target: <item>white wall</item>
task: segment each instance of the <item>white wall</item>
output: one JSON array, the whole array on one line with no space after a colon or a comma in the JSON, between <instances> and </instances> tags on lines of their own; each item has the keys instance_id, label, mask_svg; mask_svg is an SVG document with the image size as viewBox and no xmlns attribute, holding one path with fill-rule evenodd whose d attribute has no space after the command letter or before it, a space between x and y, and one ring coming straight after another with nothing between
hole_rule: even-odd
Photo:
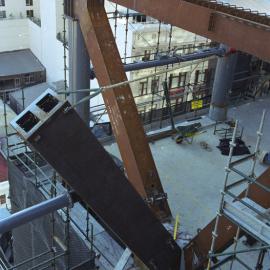
<instances>
[{"instance_id":1,"label":"white wall","mask_svg":"<svg viewBox=\"0 0 270 270\"><path fill-rule=\"evenodd\" d=\"M29 45L31 50L40 61L42 62L42 40L41 31L41 27L40 27L30 20L28 20L29 38Z\"/></svg>"},{"instance_id":2,"label":"white wall","mask_svg":"<svg viewBox=\"0 0 270 270\"><path fill-rule=\"evenodd\" d=\"M63 0L55 0L56 10L56 33L61 33L62 36L63 34L63 30L64 26L63 19ZM68 32L68 30L66 33L67 36Z\"/></svg>"},{"instance_id":3,"label":"white wall","mask_svg":"<svg viewBox=\"0 0 270 270\"><path fill-rule=\"evenodd\" d=\"M40 0L40 12L41 21L40 42L41 52L38 52L39 56L37 56L42 63L46 68L47 72L47 78L48 82L52 82L64 79L64 51L62 43L56 39L57 30L56 23L56 13L57 15L56 6L56 0ZM31 46L31 50L39 51L36 46L40 45L35 42L36 36L40 34L35 31L31 32L35 35L30 39L32 39ZM67 59L68 61L68 54Z\"/></svg>"},{"instance_id":4,"label":"white wall","mask_svg":"<svg viewBox=\"0 0 270 270\"><path fill-rule=\"evenodd\" d=\"M63 8L60 4L62 0L38 0L34 0L34 3L40 8L41 12L40 16L41 20L41 27L40 27L28 19L6 19L0 20L0 51L9 51L30 48L31 50L46 68L47 72L47 78L48 82L53 82L63 80L64 76L64 53L63 44L56 39L57 27L60 20ZM1 8L11 9L11 8L19 14L18 12L26 9L25 4L25 0L6 0L6 5L8 6ZM67 59L68 61L68 54Z\"/></svg>"},{"instance_id":5,"label":"white wall","mask_svg":"<svg viewBox=\"0 0 270 270\"><path fill-rule=\"evenodd\" d=\"M3 51L9 51L21 49L29 48L29 34L28 19L7 19L5 20L0 20L0 52Z\"/></svg>"}]
</instances>

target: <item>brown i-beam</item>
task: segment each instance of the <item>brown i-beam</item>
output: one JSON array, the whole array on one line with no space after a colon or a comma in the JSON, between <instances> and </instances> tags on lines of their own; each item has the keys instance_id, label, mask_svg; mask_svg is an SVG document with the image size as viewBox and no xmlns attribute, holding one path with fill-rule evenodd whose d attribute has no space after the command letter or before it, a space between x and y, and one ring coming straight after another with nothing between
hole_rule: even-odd
<instances>
[{"instance_id":1,"label":"brown i-beam","mask_svg":"<svg viewBox=\"0 0 270 270\"><path fill-rule=\"evenodd\" d=\"M141 121L139 117L130 86L127 84L122 86L107 90L102 93L103 97L112 126L113 132L115 137L123 160L127 175L129 180L141 196L148 202L149 206L160 220L163 221L171 217L171 213L168 205L167 198L162 186ZM126 81L127 79L114 37L111 29L102 0L75 0L73 1L66 1L66 15L70 16L78 20L82 31L87 49L95 71L96 76L100 86L105 86Z\"/></svg>"}]
</instances>

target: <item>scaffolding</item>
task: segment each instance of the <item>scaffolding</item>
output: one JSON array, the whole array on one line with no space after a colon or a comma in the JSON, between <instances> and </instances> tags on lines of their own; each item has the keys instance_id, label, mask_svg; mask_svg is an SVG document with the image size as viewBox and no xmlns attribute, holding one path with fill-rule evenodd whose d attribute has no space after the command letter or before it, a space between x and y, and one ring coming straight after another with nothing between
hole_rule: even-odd
<instances>
[{"instance_id":1,"label":"scaffolding","mask_svg":"<svg viewBox=\"0 0 270 270\"><path fill-rule=\"evenodd\" d=\"M152 68L149 72L152 76L140 81L132 86L133 93L134 97L140 117L144 125L146 132L160 129L170 125L171 113L176 121L180 121L184 118L196 118L207 113L210 106L214 69L214 61L208 69L208 63L210 59L201 59L179 64L179 63L173 65L180 68L173 71L168 70L168 66ZM188 44L174 44L172 41L176 27L171 25L166 26L168 28L166 34L167 36L165 45L162 36L162 27L166 25L156 20L144 17L143 23L147 23L146 20L150 19L150 23L156 27L155 37L149 42L142 32L137 33L138 37L145 45L144 50L148 51L145 53L137 51L135 54L137 44L132 43L133 53L127 56L128 32L137 28L131 22L137 17L142 18L143 14L132 11L128 9L122 11L118 5L109 2L114 9L114 11L108 13L108 19L112 21L111 25L115 38L119 40L118 36L122 34L117 25L120 20L125 20L125 27L123 28L124 48L124 52L122 60L124 64L137 62L141 61L145 63L154 59L162 59L162 57L170 56L177 52L179 55L196 52L198 50L211 48L217 45L208 40L201 44L198 36L194 35L194 40ZM251 86L260 75L253 75L249 76L249 70L244 74L236 74L242 78L236 80L237 86L242 85L241 89L232 89L231 98L243 101L247 98L246 84L250 90ZM107 114L106 109L104 104L91 105L90 109L91 115L91 119L95 124L100 123L102 126L102 117ZM168 108L163 87L164 79L167 84L169 93L170 105L170 109ZM107 121L104 125L104 130L108 136L112 135L107 130ZM164 75L156 74L159 70L164 70ZM188 72L182 70L188 67ZM173 86L177 79L177 86ZM136 76L134 71L132 76ZM142 51L144 49L139 46ZM143 87L140 91L139 87Z\"/></svg>"},{"instance_id":2,"label":"scaffolding","mask_svg":"<svg viewBox=\"0 0 270 270\"><path fill-rule=\"evenodd\" d=\"M230 150L227 163L225 170L225 178L223 188L221 192L221 200L217 213L215 225L212 234L212 241L209 253L208 270L213 269L218 269L220 266L230 262L230 268L231 270L235 261L236 261L246 269L251 270L252 268L245 262L239 258L238 254L255 251L260 251L258 259L257 266L262 265L265 253L270 247L270 228L269 226L270 216L265 208L249 198L251 185L254 185L265 192L270 192L270 188L257 181L255 174L255 169L260 151L260 146L263 134L263 128L266 112L264 109L259 128L257 132L257 139L254 151L252 154L238 160L232 161L233 154L236 144L236 140L239 123L236 121L230 145ZM233 248L232 252L215 253L215 245L217 240L221 233L219 227L220 217L223 216L228 219L238 227L234 238ZM257 240L261 246L259 247L240 250L237 248L240 238L243 234L242 232ZM235 167L250 160L253 162L252 163L249 173L247 174ZM245 185L245 191L239 196L235 195L233 191L236 188L241 186ZM234 173L242 178L239 180L230 180L230 173ZM212 262L216 262L219 257L224 257L226 258L215 264Z\"/></svg>"},{"instance_id":3,"label":"scaffolding","mask_svg":"<svg viewBox=\"0 0 270 270\"><path fill-rule=\"evenodd\" d=\"M106 265L107 269L113 269L115 265L111 258L106 256L95 243L94 234L94 225L91 221L90 217L89 208L83 204L80 208L80 216L77 215L78 208L74 210L67 207L51 214L50 215L51 227L52 225L51 245L50 249L45 251L38 255L21 262L16 265L11 267L7 267L4 261L0 258L0 266L5 270L20 269L26 264L31 262L34 263L36 259L40 260L45 256L50 256L49 260L47 259L42 262L37 264L33 269L38 270L45 269L51 267L50 269L56 269L56 261L64 257L68 269L78 269L75 267L70 268L70 252L69 248L70 244L70 228L71 226L82 239L84 239L86 244L89 249L89 261L98 257L102 264ZM7 102L3 102L5 126L6 138L6 148L1 150L9 162L13 164L26 174L31 176L32 182L36 189L47 199L53 198L70 189L63 183L63 180L57 172L53 170L52 173L48 173L46 169L47 163L37 152L31 150L25 142L18 136L16 132L12 132L7 118L7 110L8 106ZM55 215L59 214L65 225L64 232L65 238L60 241L65 244L63 245L64 253L58 254L55 247L57 242L59 246L59 239L54 235L55 227ZM84 224L76 222L82 218L85 220ZM22 88L22 97L24 96ZM3 101L7 101L6 97Z\"/></svg>"},{"instance_id":4,"label":"scaffolding","mask_svg":"<svg viewBox=\"0 0 270 270\"><path fill-rule=\"evenodd\" d=\"M98 257L103 264L109 266L108 269L114 269L114 263L100 249L94 242L94 225L91 221L88 207L83 205L80 209L80 216L78 217L75 211L68 207L59 210L50 214L51 229L52 233L50 237L50 247L37 255L26 259L14 265L8 264L4 259L0 257L0 269L6 270L21 269L25 269L26 265L31 262L34 266L27 270L57 269L55 264L60 258L65 260L66 269L75 270L88 263L92 263ZM1 149L8 162L19 168L23 173L31 176L32 182L36 189L41 194L47 199L54 198L65 191L69 191L69 187L63 184L63 180L54 169L50 174L43 168L49 165L38 153L29 148L25 141L20 138L17 133L12 130L9 124L7 112L8 108L9 95L10 91L3 91L3 108L5 135L6 146ZM83 239L89 250L89 259L77 265L71 267L70 262L70 236L71 226L79 237ZM63 14L63 27L64 71L64 98L66 98L67 84L67 52L68 46L66 38L66 19ZM56 237L55 230L56 215L60 216L64 224L64 239L59 239ZM22 106L25 110L25 97L24 90L22 87L21 92ZM55 247L60 245L63 252L59 252ZM82 217L85 222L77 223Z\"/></svg>"},{"instance_id":5,"label":"scaffolding","mask_svg":"<svg viewBox=\"0 0 270 270\"><path fill-rule=\"evenodd\" d=\"M33 177L33 183L37 190L43 194L46 198L54 198L68 188L63 186L61 177L54 170L52 175L48 175L46 171L43 170L43 166L47 163L39 154L29 148L26 143L19 138L16 133L10 132L7 117L7 96L4 96L4 108L5 126L7 147L6 150L6 156L9 162L21 167L22 169ZM86 222L85 226L81 227L74 218L74 212L69 208L62 209L58 211L62 218L65 224L64 253L58 254L55 248L57 240L55 236L55 219L56 213L51 213L51 224L52 228L51 243L50 249L47 250L14 266L6 266L3 260L0 258L0 266L5 270L19 269L28 263L44 257L50 254L50 259L44 259L42 263L38 263L30 269L45 269L50 267L56 270L56 261L65 257L67 268L70 269L70 226L73 226L80 235L88 243L90 256L97 252L113 269L114 265L108 257L95 245L94 238L94 225L90 221L89 209L85 206L83 213ZM146 102L137 103L144 124L150 124L160 121L161 128L169 116L167 108L165 105L165 98L163 94L163 90L158 88L152 91L150 100ZM200 99L204 100L202 109L208 107L210 103L210 86L207 86L203 79L195 84L187 82L181 87L188 88L196 88L194 101ZM184 113L190 112L194 112L192 108L192 101L187 101L187 94L181 92L171 99L179 98L186 101L179 104L172 105L175 117ZM68 45L66 39L66 19L63 15L64 25L63 31L64 37L63 45L64 49L64 90L67 91L67 64L66 59ZM127 10L125 16L126 20L125 47L124 62L126 63L127 59L133 59L135 56L127 56L128 19L133 15ZM254 176L254 168L252 167L252 174L248 176L245 175L245 180L248 184L257 182ZM150 56L156 56L159 52L160 30L161 22L159 22L158 36L155 53ZM224 185L224 193L232 198L237 199L230 191L231 186ZM240 229L243 225L239 224L235 242L235 249L233 254L244 252L236 250ZM172 52L171 43L173 28L171 25L169 35L168 54ZM230 215L224 210L225 202L225 194L222 194L222 207L219 214ZM230 159L228 166L228 173L233 171L243 176L240 172L236 170L232 164ZM261 135L261 130L258 134L258 145L257 149L253 155L249 156L249 158L255 158L258 151ZM117 14L119 14L116 6L115 17L115 37L117 30ZM214 243L209 257L218 257L220 254L214 254ZM150 105L151 110L142 112L140 108ZM24 88L22 91L23 110L25 107ZM242 199L238 201L247 206L248 202ZM196 37L192 48L196 50ZM133 97L138 100L143 95ZM264 245L261 249L263 251L268 247ZM161 108L156 107L162 102ZM233 187L239 184L234 182ZM99 105L103 110L104 105ZM95 108L96 113L100 108ZM257 213L261 211L253 209ZM201 72L205 69L203 65ZM169 80L167 73L166 80ZM238 260L234 255L233 259ZM208 43L203 46L208 47ZM262 252L261 258L264 258ZM254 167L256 163L254 159ZM215 240L213 236L213 244ZM76 270L76 267L71 268ZM68 95L64 93L65 97ZM195 116L197 110L195 109ZM233 149L233 143L231 148Z\"/></svg>"}]
</instances>

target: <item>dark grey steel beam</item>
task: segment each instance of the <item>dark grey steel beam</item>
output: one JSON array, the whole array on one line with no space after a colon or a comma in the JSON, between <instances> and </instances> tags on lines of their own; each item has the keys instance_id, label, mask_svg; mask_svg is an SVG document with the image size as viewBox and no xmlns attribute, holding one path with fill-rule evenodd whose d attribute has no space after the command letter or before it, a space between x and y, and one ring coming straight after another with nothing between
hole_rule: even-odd
<instances>
[{"instance_id":1,"label":"dark grey steel beam","mask_svg":"<svg viewBox=\"0 0 270 270\"><path fill-rule=\"evenodd\" d=\"M74 109L68 101L62 102L53 91L48 90L44 93L14 120L10 123L27 142L41 154L62 177L67 184L95 214L102 225L109 230L122 242L152 270L180 270L181 250L170 234L164 227L142 198L115 163Z\"/></svg>"}]
</instances>

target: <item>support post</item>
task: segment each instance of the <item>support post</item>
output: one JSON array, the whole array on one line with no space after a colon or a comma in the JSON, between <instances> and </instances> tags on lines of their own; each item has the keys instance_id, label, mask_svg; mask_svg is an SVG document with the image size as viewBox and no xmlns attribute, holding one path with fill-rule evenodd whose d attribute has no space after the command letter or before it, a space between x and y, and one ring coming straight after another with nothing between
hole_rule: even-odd
<instances>
[{"instance_id":1,"label":"support post","mask_svg":"<svg viewBox=\"0 0 270 270\"><path fill-rule=\"evenodd\" d=\"M69 17L68 22L68 34L69 56L69 89L72 91L83 89L90 89L90 61L86 47L84 41L80 27L79 22ZM76 107L77 112L87 125L89 125L89 102L85 102L80 104ZM77 92L76 94L72 94L71 99L71 103L74 104L83 98L90 94L86 92Z\"/></svg>"},{"instance_id":2,"label":"support post","mask_svg":"<svg viewBox=\"0 0 270 270\"><path fill-rule=\"evenodd\" d=\"M136 105L129 84L116 88L104 91L103 94L104 101L109 115L113 130L124 164L129 180L142 197L149 203L149 207L153 210L159 219L164 220L171 217L171 213L168 204L166 196L163 190L155 164L145 134L141 121L138 114ZM79 21L87 49L94 67L96 76L100 86L104 86L126 81L127 79L114 37L111 29L103 3L103 1L89 0L76 0L71 3L73 3L72 12Z\"/></svg>"},{"instance_id":3,"label":"support post","mask_svg":"<svg viewBox=\"0 0 270 270\"><path fill-rule=\"evenodd\" d=\"M232 54L229 53L223 57L219 58L217 64L214 81L210 108L209 115L212 120L217 121L225 121L227 118L227 112L229 93L232 87L237 58L237 54L234 53ZM228 51L228 47L225 45L221 45L221 47Z\"/></svg>"}]
</instances>

